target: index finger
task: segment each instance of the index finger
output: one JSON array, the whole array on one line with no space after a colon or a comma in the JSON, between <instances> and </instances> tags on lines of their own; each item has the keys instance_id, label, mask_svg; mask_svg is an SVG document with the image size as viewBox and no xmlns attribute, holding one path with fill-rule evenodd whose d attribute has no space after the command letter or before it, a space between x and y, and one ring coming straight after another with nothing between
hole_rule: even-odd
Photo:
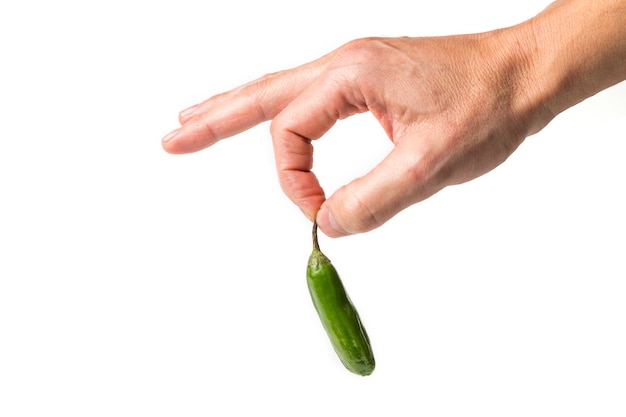
<instances>
[{"instance_id":1,"label":"index finger","mask_svg":"<svg viewBox=\"0 0 626 417\"><path fill-rule=\"evenodd\" d=\"M162 140L163 147L167 152L177 154L195 152L210 146L220 140L240 133L258 124L271 119L277 114L306 87L317 74L319 65L312 63L293 69L270 74L225 93L217 95L196 106L187 114L180 115L181 127L166 135Z\"/></svg>"},{"instance_id":2,"label":"index finger","mask_svg":"<svg viewBox=\"0 0 626 417\"><path fill-rule=\"evenodd\" d=\"M324 77L320 77L286 107L272 122L271 129L276 164L280 185L285 193L304 213L312 221L325 199L325 194L312 170L313 164L313 149L312 140L318 139L334 125L336 121L367 110L360 96L350 82L339 82L331 74Z\"/></svg>"}]
</instances>

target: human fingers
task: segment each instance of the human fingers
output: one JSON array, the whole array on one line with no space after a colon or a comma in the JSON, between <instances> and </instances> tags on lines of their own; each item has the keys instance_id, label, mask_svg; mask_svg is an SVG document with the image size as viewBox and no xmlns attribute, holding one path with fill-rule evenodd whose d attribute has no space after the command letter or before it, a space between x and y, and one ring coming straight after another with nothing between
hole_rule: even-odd
<instances>
[{"instance_id":1,"label":"human fingers","mask_svg":"<svg viewBox=\"0 0 626 417\"><path fill-rule=\"evenodd\" d=\"M337 73L333 72L320 77L275 117L270 126L279 181L284 192L304 213L311 221L325 199L324 192L312 170L313 164L313 148L312 141L318 139L332 127L336 121L367 109L350 81L346 80L337 81Z\"/></svg>"},{"instance_id":2,"label":"human fingers","mask_svg":"<svg viewBox=\"0 0 626 417\"><path fill-rule=\"evenodd\" d=\"M316 217L319 228L329 237L338 237L370 231L380 226L404 209L433 195L444 187L445 177L442 173L440 158L441 153L436 143L423 138L399 142L385 158L367 174L352 181L339 189L323 203Z\"/></svg>"},{"instance_id":3,"label":"human fingers","mask_svg":"<svg viewBox=\"0 0 626 417\"><path fill-rule=\"evenodd\" d=\"M178 116L182 126L171 132L162 139L163 148L170 153L186 153L198 151L212 145L220 140L240 133L260 123L271 119L278 113L314 79L319 65L315 62L294 69L270 74L225 93L219 94L201 103L182 111Z\"/></svg>"}]
</instances>

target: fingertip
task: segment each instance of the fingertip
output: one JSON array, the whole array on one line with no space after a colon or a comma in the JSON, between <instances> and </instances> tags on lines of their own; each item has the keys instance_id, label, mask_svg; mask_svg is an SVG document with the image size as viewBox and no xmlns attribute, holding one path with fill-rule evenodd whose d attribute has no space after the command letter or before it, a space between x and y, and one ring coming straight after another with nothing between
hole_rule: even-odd
<instances>
[{"instance_id":1,"label":"fingertip","mask_svg":"<svg viewBox=\"0 0 626 417\"><path fill-rule=\"evenodd\" d=\"M330 209L324 204L320 209L317 215L316 219L319 230L320 229L328 236L334 238L342 237L351 235L338 225Z\"/></svg>"},{"instance_id":2,"label":"fingertip","mask_svg":"<svg viewBox=\"0 0 626 417\"><path fill-rule=\"evenodd\" d=\"M175 153L173 145L173 143L180 132L181 128L178 128L170 132L161 139L161 142L163 149L169 153Z\"/></svg>"},{"instance_id":3,"label":"fingertip","mask_svg":"<svg viewBox=\"0 0 626 417\"><path fill-rule=\"evenodd\" d=\"M171 154L184 154L194 152L199 150L209 145L200 146L190 138L189 132L181 127L169 133L161 139L161 143L164 150Z\"/></svg>"}]
</instances>

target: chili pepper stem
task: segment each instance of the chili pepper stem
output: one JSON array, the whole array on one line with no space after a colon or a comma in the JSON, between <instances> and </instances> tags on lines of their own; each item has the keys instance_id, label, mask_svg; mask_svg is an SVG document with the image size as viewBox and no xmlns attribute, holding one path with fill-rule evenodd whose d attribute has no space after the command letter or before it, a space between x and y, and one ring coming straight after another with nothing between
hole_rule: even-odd
<instances>
[{"instance_id":1,"label":"chili pepper stem","mask_svg":"<svg viewBox=\"0 0 626 417\"><path fill-rule=\"evenodd\" d=\"M319 247L317 231L317 225L316 221L314 221L312 233L313 245L313 249L311 254L309 258L309 266L317 268L322 264L330 264L331 262L322 252Z\"/></svg>"},{"instance_id":2,"label":"chili pepper stem","mask_svg":"<svg viewBox=\"0 0 626 417\"><path fill-rule=\"evenodd\" d=\"M314 250L322 252L320 250L320 249L318 241L317 229L317 224L316 219L313 224L312 236L313 240L313 246Z\"/></svg>"}]
</instances>

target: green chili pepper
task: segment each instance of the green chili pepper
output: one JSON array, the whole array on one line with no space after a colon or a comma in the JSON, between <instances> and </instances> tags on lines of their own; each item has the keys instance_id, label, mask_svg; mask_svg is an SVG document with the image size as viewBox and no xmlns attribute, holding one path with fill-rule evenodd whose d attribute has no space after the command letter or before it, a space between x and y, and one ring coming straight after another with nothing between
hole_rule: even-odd
<instances>
[{"instance_id":1,"label":"green chili pepper","mask_svg":"<svg viewBox=\"0 0 626 417\"><path fill-rule=\"evenodd\" d=\"M374 371L375 362L369 339L365 329L362 324L357 311L348 296L337 272L331 262L320 250L317 237L317 225L314 221L313 228L313 250L308 261L307 274L307 283L313 303L332 345L340 360L349 371L362 376L370 375Z\"/></svg>"}]
</instances>

